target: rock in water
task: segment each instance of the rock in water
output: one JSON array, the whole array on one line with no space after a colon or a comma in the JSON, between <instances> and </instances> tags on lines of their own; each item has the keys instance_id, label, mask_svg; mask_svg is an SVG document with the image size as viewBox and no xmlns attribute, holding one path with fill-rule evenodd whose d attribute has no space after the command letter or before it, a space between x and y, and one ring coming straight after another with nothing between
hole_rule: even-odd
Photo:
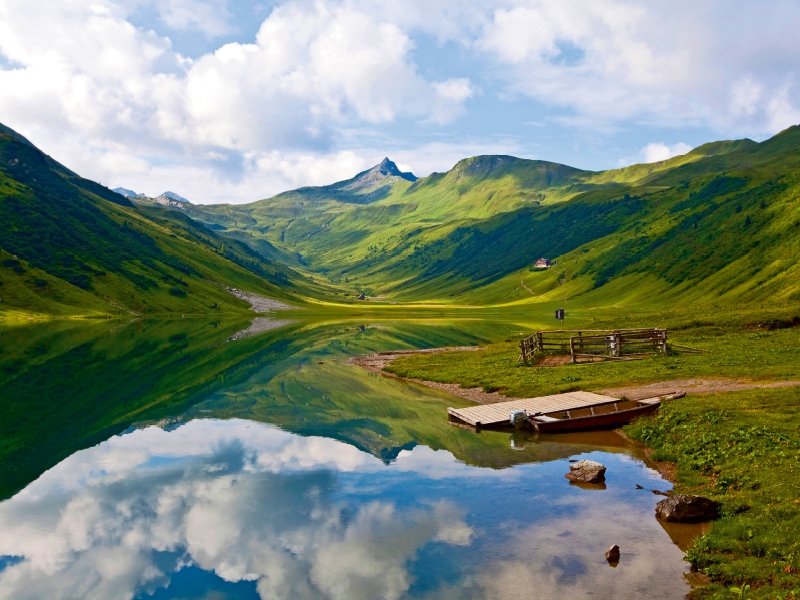
<instances>
[{"instance_id":1,"label":"rock in water","mask_svg":"<svg viewBox=\"0 0 800 600\"><path fill-rule=\"evenodd\" d=\"M614 564L618 563L620 559L620 549L618 545L614 544L609 549L605 554L607 561Z\"/></svg>"},{"instance_id":2,"label":"rock in water","mask_svg":"<svg viewBox=\"0 0 800 600\"><path fill-rule=\"evenodd\" d=\"M566 478L572 481L591 483L600 483L604 481L606 468L605 466L597 462L589 460L581 460L570 465L570 472L565 475Z\"/></svg>"},{"instance_id":3,"label":"rock in water","mask_svg":"<svg viewBox=\"0 0 800 600\"><path fill-rule=\"evenodd\" d=\"M658 518L668 522L680 522L705 521L714 519L719 516L719 503L709 499L698 496L676 494L668 497L657 503L655 511Z\"/></svg>"}]
</instances>

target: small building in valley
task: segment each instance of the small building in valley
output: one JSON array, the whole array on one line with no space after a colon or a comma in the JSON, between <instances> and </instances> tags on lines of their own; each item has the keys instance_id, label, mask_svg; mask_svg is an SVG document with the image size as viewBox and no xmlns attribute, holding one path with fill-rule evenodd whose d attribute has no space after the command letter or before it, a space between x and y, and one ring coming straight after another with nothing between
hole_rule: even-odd
<instances>
[{"instance_id":1,"label":"small building in valley","mask_svg":"<svg viewBox=\"0 0 800 600\"><path fill-rule=\"evenodd\" d=\"M534 266L536 268L548 268L552 266L552 264L550 260L545 258L539 258L541 259L537 260Z\"/></svg>"}]
</instances>

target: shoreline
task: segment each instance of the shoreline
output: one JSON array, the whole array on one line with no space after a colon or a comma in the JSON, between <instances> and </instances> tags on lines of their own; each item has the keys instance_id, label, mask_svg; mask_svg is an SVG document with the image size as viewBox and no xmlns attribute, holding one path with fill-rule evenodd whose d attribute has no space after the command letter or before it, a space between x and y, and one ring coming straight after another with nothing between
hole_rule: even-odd
<instances>
[{"instance_id":1,"label":"shoreline","mask_svg":"<svg viewBox=\"0 0 800 600\"><path fill-rule=\"evenodd\" d=\"M395 359L413 355L438 354L446 352L483 350L484 347L465 346L467 347L447 347L419 350L406 350L391 352L383 352L349 358L346 364L351 364L374 373L407 381L449 393L455 396L481 404L488 404L509 401L514 399L502 395L497 392L487 393L481 387L469 388L463 388L458 384L437 382L412 378L403 377L385 370L384 367L392 363Z\"/></svg>"},{"instance_id":2,"label":"shoreline","mask_svg":"<svg viewBox=\"0 0 800 600\"><path fill-rule=\"evenodd\" d=\"M757 389L783 388L800 386L800 380L795 380L764 382L727 378L698 377L694 378L669 380L587 391L609 396L636 400L665 395L680 390L690 394L710 394ZM385 370L394 360L408 356L441 354L447 352L466 352L484 350L486 347L472 346L463 347L446 347L416 350L405 350L375 353L350 358L347 363L381 375L401 379L446 392L482 405L517 400L522 398L502 395L500 391L486 393L481 387L465 388L455 383L445 383L401 376ZM545 367L556 367L561 365L554 363Z\"/></svg>"},{"instance_id":3,"label":"shoreline","mask_svg":"<svg viewBox=\"0 0 800 600\"><path fill-rule=\"evenodd\" d=\"M406 350L376 353L349 358L347 363L386 377L392 377L449 393L454 396L480 404L491 404L516 400L520 398L503 395L499 392L485 392L481 387L463 388L457 383L444 383L401 376L383 369L397 359L408 356L440 354L446 352L463 352L483 350L485 347L445 347L417 350ZM694 395L711 394L758 389L786 388L800 386L800 381L796 380L763 383L727 378L693 378L664 381L596 390L589 390L600 394L616 397L626 397L633 400L668 394L680 389ZM621 427L612 430L632 445L641 449L648 465L660 473L663 478L674 485L678 484L677 478L678 466L676 462L655 460L653 456L655 449L647 444L632 438Z\"/></svg>"}]
</instances>

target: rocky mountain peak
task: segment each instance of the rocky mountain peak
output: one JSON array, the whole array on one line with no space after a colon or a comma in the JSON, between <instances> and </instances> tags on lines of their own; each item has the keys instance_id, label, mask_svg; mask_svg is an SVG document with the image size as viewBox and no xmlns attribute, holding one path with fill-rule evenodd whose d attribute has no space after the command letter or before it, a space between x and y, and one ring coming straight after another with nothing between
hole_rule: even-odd
<instances>
[{"instance_id":1,"label":"rocky mountain peak","mask_svg":"<svg viewBox=\"0 0 800 600\"><path fill-rule=\"evenodd\" d=\"M170 191L166 191L159 196L160 197L171 199L180 202L184 202L188 203L190 201L185 198L175 193Z\"/></svg>"},{"instance_id":2,"label":"rocky mountain peak","mask_svg":"<svg viewBox=\"0 0 800 600\"><path fill-rule=\"evenodd\" d=\"M413 173L405 173L398 169L396 164L387 157L370 169L356 175L356 179L367 179L373 182L386 177L399 177L408 181L416 181L417 179Z\"/></svg>"},{"instance_id":3,"label":"rocky mountain peak","mask_svg":"<svg viewBox=\"0 0 800 600\"><path fill-rule=\"evenodd\" d=\"M395 163L387 157L382 160L379 164L369 169L358 174L352 179L336 184L330 187L346 191L352 193L362 193L384 187L393 185L397 180L402 179L413 182L417 180L416 176L409 172L401 172Z\"/></svg>"},{"instance_id":4,"label":"rocky mountain peak","mask_svg":"<svg viewBox=\"0 0 800 600\"><path fill-rule=\"evenodd\" d=\"M409 172L401 172L395 163L386 156L378 165L358 175L357 178L368 178L374 181L380 178L391 177L399 177L411 181L416 181L417 177Z\"/></svg>"},{"instance_id":5,"label":"rocky mountain peak","mask_svg":"<svg viewBox=\"0 0 800 600\"><path fill-rule=\"evenodd\" d=\"M119 187L112 190L117 193L138 202L147 204L152 202L166 206L178 208L183 208L191 204L190 201L175 193L170 191L165 192L156 197L150 197L143 193L138 193L133 190L125 188Z\"/></svg>"}]
</instances>

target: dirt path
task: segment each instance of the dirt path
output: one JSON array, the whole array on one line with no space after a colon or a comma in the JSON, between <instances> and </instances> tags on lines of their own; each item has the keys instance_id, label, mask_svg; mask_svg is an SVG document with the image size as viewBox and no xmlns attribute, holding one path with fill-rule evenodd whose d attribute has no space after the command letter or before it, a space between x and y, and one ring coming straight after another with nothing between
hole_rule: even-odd
<instances>
[{"instance_id":1,"label":"dirt path","mask_svg":"<svg viewBox=\"0 0 800 600\"><path fill-rule=\"evenodd\" d=\"M598 393L615 397L620 397L624 396L632 400L636 400L663 395L678 390L682 390L689 394L700 394L726 392L762 388L776 388L800 386L800 381L762 382L755 382L720 378L716 379L706 378L695 378L693 379L684 379L606 389L596 391Z\"/></svg>"},{"instance_id":2,"label":"dirt path","mask_svg":"<svg viewBox=\"0 0 800 600\"><path fill-rule=\"evenodd\" d=\"M531 294L535 296L537 295L534 291L529 288L524 282L525 281L521 279L520 283L522 287L526 290Z\"/></svg>"},{"instance_id":3,"label":"dirt path","mask_svg":"<svg viewBox=\"0 0 800 600\"><path fill-rule=\"evenodd\" d=\"M238 298L243 300L251 304L251 310L260 313L278 310L290 310L296 308L287 304L267 297L229 287L224 288L231 294Z\"/></svg>"},{"instance_id":4,"label":"dirt path","mask_svg":"<svg viewBox=\"0 0 800 600\"><path fill-rule=\"evenodd\" d=\"M647 384L634 384L623 387L594 390L589 390L599 394L620 398L624 396L632 400L636 400L664 395L681 390L689 394L716 393L761 388L776 388L800 386L800 381L758 382L719 378L695 378L659 382ZM413 350L379 353L351 358L348 363L385 376L395 377L447 392L453 395L473 401L480 404L489 404L517 400L518 398L501 395L497 392L491 393L484 392L482 388L462 388L459 384L437 382L401 377L382 370L396 359L405 356L420 354L435 354L452 351L474 351L484 349L480 347L446 347L422 350Z\"/></svg>"}]
</instances>

